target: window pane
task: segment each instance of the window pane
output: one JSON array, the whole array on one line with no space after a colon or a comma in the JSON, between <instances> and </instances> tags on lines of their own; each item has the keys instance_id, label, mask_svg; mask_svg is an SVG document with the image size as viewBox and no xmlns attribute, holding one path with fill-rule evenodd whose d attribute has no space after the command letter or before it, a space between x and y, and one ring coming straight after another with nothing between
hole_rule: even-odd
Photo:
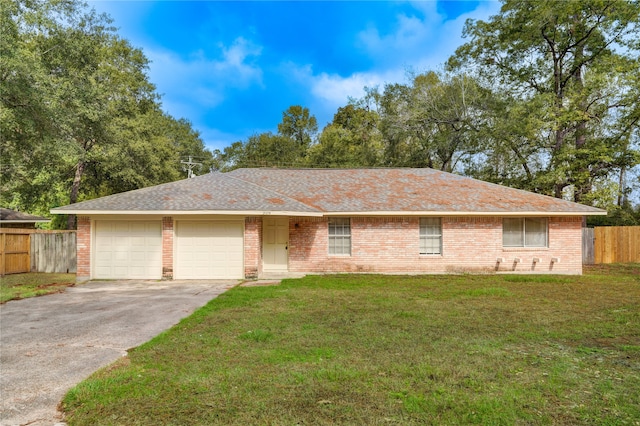
<instances>
[{"instance_id":1,"label":"window pane","mask_svg":"<svg viewBox=\"0 0 640 426\"><path fill-rule=\"evenodd\" d=\"M441 241L440 237L421 237L420 242L420 254L441 254Z\"/></svg>"},{"instance_id":2,"label":"window pane","mask_svg":"<svg viewBox=\"0 0 640 426\"><path fill-rule=\"evenodd\" d=\"M503 218L503 246L508 247L520 247L524 246L524 218Z\"/></svg>"},{"instance_id":3,"label":"window pane","mask_svg":"<svg viewBox=\"0 0 640 426\"><path fill-rule=\"evenodd\" d=\"M420 254L441 254L442 241L441 218L421 218L420 223Z\"/></svg>"},{"instance_id":4,"label":"window pane","mask_svg":"<svg viewBox=\"0 0 640 426\"><path fill-rule=\"evenodd\" d=\"M421 218L420 225L420 235L441 235L441 218Z\"/></svg>"},{"instance_id":5,"label":"window pane","mask_svg":"<svg viewBox=\"0 0 640 426\"><path fill-rule=\"evenodd\" d=\"M525 246L530 247L547 247L547 218L527 218L525 222Z\"/></svg>"},{"instance_id":6,"label":"window pane","mask_svg":"<svg viewBox=\"0 0 640 426\"><path fill-rule=\"evenodd\" d=\"M328 222L328 248L329 254L343 254L350 255L351 238L350 237L350 218L331 218Z\"/></svg>"}]
</instances>

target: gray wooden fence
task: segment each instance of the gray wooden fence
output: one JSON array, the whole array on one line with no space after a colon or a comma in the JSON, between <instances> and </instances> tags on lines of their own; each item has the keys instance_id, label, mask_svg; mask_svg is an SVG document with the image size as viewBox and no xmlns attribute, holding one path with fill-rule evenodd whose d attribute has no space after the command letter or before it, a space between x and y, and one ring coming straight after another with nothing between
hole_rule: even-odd
<instances>
[{"instance_id":1,"label":"gray wooden fence","mask_svg":"<svg viewBox=\"0 0 640 426\"><path fill-rule=\"evenodd\" d=\"M583 264L587 264L590 265L595 263L595 235L594 228L582 228L582 252Z\"/></svg>"},{"instance_id":2,"label":"gray wooden fence","mask_svg":"<svg viewBox=\"0 0 640 426\"><path fill-rule=\"evenodd\" d=\"M31 234L31 272L38 272L75 273L77 268L76 247L76 231L62 231L60 232L37 233Z\"/></svg>"}]
</instances>

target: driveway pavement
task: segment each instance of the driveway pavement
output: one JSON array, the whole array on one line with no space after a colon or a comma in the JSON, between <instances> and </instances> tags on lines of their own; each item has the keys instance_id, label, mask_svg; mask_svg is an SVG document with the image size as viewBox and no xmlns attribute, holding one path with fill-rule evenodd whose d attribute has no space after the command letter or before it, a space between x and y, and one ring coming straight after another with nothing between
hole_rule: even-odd
<instances>
[{"instance_id":1,"label":"driveway pavement","mask_svg":"<svg viewBox=\"0 0 640 426\"><path fill-rule=\"evenodd\" d=\"M56 406L68 390L101 367L109 364L126 354L127 350L143 343L170 327L239 282L231 280L223 281L122 281L94 282L70 288L64 293L9 302L0 306L0 425L50 426L62 420Z\"/></svg>"}]
</instances>

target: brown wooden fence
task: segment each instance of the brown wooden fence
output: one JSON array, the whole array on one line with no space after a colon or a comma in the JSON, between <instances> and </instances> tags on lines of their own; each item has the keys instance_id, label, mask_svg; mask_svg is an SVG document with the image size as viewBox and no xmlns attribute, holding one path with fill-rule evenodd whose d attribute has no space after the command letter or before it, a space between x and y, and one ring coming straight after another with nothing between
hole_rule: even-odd
<instances>
[{"instance_id":1,"label":"brown wooden fence","mask_svg":"<svg viewBox=\"0 0 640 426\"><path fill-rule=\"evenodd\" d=\"M0 275L29 272L31 267L30 260L30 234L1 233L0 236Z\"/></svg>"},{"instance_id":2,"label":"brown wooden fence","mask_svg":"<svg viewBox=\"0 0 640 426\"><path fill-rule=\"evenodd\" d=\"M617 227L594 227L594 261L596 264L605 263L635 263L640 262L640 226L621 226Z\"/></svg>"},{"instance_id":3,"label":"brown wooden fence","mask_svg":"<svg viewBox=\"0 0 640 426\"><path fill-rule=\"evenodd\" d=\"M29 229L0 228L0 275L30 272L76 272L77 261L76 256L76 231L52 231Z\"/></svg>"}]
</instances>

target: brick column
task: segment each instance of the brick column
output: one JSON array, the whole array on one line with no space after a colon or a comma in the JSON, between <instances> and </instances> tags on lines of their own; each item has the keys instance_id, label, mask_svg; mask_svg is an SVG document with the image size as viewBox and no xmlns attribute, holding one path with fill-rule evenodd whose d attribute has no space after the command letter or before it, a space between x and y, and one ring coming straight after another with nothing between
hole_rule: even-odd
<instances>
[{"instance_id":1,"label":"brick column","mask_svg":"<svg viewBox=\"0 0 640 426\"><path fill-rule=\"evenodd\" d=\"M78 282L84 282L91 279L91 222L89 217L83 216L77 217L77 226L76 241L77 257L76 280Z\"/></svg>"},{"instance_id":2,"label":"brick column","mask_svg":"<svg viewBox=\"0 0 640 426\"><path fill-rule=\"evenodd\" d=\"M162 220L162 279L167 280L173 280L173 250L174 228L173 217L163 217Z\"/></svg>"},{"instance_id":3,"label":"brick column","mask_svg":"<svg viewBox=\"0 0 640 426\"><path fill-rule=\"evenodd\" d=\"M245 278L258 278L261 272L262 221L262 217L245 217L244 244L244 260Z\"/></svg>"}]
</instances>

